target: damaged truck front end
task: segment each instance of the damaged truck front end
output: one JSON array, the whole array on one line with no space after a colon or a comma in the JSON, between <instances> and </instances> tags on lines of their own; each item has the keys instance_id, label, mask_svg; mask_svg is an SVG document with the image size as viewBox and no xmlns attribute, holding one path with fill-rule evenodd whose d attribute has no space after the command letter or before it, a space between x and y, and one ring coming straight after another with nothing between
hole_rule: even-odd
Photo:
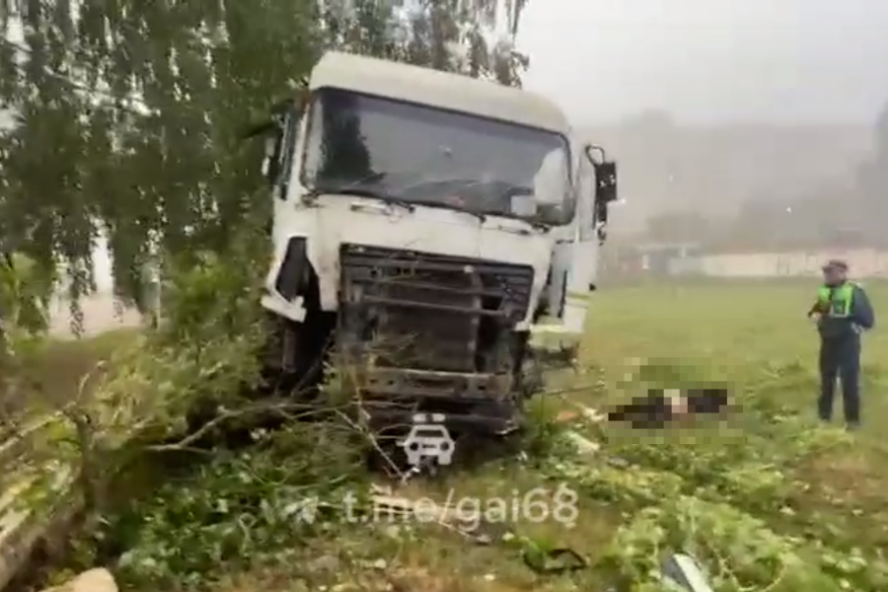
<instances>
[{"instance_id":1,"label":"damaged truck front end","mask_svg":"<svg viewBox=\"0 0 888 592\"><path fill-rule=\"evenodd\" d=\"M265 170L272 187L274 210L272 237L275 251L262 303L272 320L274 338L266 351L268 375L284 390L319 395L326 369L335 368L349 395L370 423L380 428L409 423L419 414L442 416L451 429L503 434L521 426L523 400L539 387L541 377L530 350L531 334L579 335L603 221L578 187L581 151L571 142L569 124L559 107L536 95L465 77L357 56L329 53L316 65L304 94L281 111L273 124ZM554 324L536 323L545 314Z\"/></svg>"},{"instance_id":2,"label":"damaged truck front end","mask_svg":"<svg viewBox=\"0 0 888 592\"><path fill-rule=\"evenodd\" d=\"M343 243L340 251L341 299L336 342L347 367L362 367L360 384L362 403L372 420L389 425L419 411L445 414L450 425L499 433L516 429L523 389L521 368L527 336L516 330L530 306L535 269L527 265L504 264L495 261Z\"/></svg>"}]
</instances>

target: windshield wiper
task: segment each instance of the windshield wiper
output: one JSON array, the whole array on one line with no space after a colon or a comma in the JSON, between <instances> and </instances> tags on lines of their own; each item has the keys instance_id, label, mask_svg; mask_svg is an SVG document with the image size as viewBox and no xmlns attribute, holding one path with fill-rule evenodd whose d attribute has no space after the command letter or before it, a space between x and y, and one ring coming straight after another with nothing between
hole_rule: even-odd
<instances>
[{"instance_id":1,"label":"windshield wiper","mask_svg":"<svg viewBox=\"0 0 888 592\"><path fill-rule=\"evenodd\" d=\"M316 188L314 193L334 193L339 194L373 198L386 203L397 205L412 213L417 209L415 205L407 201L394 197L382 190L365 187L345 185L341 187L322 187Z\"/></svg>"},{"instance_id":2,"label":"windshield wiper","mask_svg":"<svg viewBox=\"0 0 888 592\"><path fill-rule=\"evenodd\" d=\"M427 185L442 185L453 184L457 185L457 191L466 189L475 185L483 185L485 182L469 179L455 179L447 177L442 179L419 179L406 186L398 189L400 192L413 191ZM489 215L497 215L495 214L471 209L465 205L454 204L445 199L441 201L418 200L414 202L418 205L449 210L467 214L476 218L483 224L487 221Z\"/></svg>"},{"instance_id":3,"label":"windshield wiper","mask_svg":"<svg viewBox=\"0 0 888 592\"><path fill-rule=\"evenodd\" d=\"M487 214L482 212L474 211L467 209L460 209L454 206L453 207L454 210L463 213L476 217L479 221L483 223L487 221Z\"/></svg>"}]
</instances>

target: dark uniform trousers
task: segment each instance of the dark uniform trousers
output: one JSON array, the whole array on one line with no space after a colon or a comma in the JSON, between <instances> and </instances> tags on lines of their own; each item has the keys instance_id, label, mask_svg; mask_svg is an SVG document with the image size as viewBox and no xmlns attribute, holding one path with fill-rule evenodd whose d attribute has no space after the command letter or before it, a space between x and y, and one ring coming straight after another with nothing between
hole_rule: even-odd
<instances>
[{"instance_id":1,"label":"dark uniform trousers","mask_svg":"<svg viewBox=\"0 0 888 592\"><path fill-rule=\"evenodd\" d=\"M858 334L830 339L822 339L819 358L822 389L818 404L819 417L825 421L829 421L832 415L834 396L837 379L841 382L844 413L846 422L850 424L858 424L860 420L860 389L859 384L861 344Z\"/></svg>"}]
</instances>

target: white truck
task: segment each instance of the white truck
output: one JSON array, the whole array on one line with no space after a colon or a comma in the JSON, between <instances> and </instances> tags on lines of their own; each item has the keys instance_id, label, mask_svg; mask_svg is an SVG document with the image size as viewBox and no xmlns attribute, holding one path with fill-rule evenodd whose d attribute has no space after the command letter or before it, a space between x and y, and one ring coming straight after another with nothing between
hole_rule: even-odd
<instances>
[{"instance_id":1,"label":"white truck","mask_svg":"<svg viewBox=\"0 0 888 592\"><path fill-rule=\"evenodd\" d=\"M303 93L277 116L269 139L265 171L274 192L273 256L262 304L274 320L276 337L268 351L269 368L293 389L317 385L330 354L359 368L361 403L374 421L400 422L417 412L444 413L450 426L503 433L520 426L522 401L533 391L531 335L545 332L576 343L582 334L589 291L593 291L599 247L604 242L608 203L616 197L616 168L598 148L578 143L561 108L537 94L454 74L334 51L324 55L313 69Z\"/></svg>"}]
</instances>

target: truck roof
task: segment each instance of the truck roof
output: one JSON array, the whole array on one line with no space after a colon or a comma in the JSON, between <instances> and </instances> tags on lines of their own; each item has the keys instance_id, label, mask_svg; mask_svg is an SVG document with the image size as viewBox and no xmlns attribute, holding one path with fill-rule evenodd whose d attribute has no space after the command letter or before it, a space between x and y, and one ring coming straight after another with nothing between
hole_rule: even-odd
<instances>
[{"instance_id":1,"label":"truck roof","mask_svg":"<svg viewBox=\"0 0 888 592\"><path fill-rule=\"evenodd\" d=\"M330 87L437 107L521 124L567 135L570 131L569 123L563 111L553 102L537 94L457 74L342 52L327 52L314 67L310 81L311 90Z\"/></svg>"}]
</instances>

